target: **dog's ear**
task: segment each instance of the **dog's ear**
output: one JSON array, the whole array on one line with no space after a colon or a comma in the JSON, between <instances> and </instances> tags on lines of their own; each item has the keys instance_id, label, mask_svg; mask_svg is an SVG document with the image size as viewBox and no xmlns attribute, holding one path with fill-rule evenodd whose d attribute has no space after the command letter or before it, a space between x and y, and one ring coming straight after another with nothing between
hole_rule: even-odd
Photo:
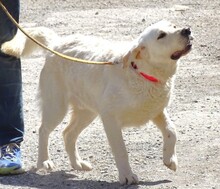
<instances>
[{"instance_id":1,"label":"dog's ear","mask_svg":"<svg viewBox=\"0 0 220 189\"><path fill-rule=\"evenodd\" d=\"M128 67L129 63L136 60L140 60L144 57L142 57L143 50L146 48L143 46L134 46L131 50L127 51L129 52L125 54L123 58L123 68L124 68Z\"/></svg>"},{"instance_id":2,"label":"dog's ear","mask_svg":"<svg viewBox=\"0 0 220 189\"><path fill-rule=\"evenodd\" d=\"M127 68L128 66L131 53L131 51L129 51L123 56L122 60L123 64L123 68Z\"/></svg>"}]
</instances>

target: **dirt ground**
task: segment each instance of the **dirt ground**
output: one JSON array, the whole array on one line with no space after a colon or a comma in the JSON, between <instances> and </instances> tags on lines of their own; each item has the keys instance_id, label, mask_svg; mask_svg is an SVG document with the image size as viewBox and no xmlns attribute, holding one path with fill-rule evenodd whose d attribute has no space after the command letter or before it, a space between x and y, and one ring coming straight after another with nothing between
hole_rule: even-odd
<instances>
[{"instance_id":1,"label":"dirt ground","mask_svg":"<svg viewBox=\"0 0 220 189\"><path fill-rule=\"evenodd\" d=\"M44 58L39 54L22 60L23 66L24 113L26 129L25 140L22 146L24 164L27 170L26 174L15 176L0 177L0 189L18 188L22 189L31 188L49 189L56 188L66 189L70 188L79 189L108 189L125 188L134 189L141 188L204 189L220 189L220 67L220 16L219 12L220 6L220 0L197 0L193 1L185 0L173 0L169 1L161 0L110 0L106 1L100 0L94 0L90 1L84 0L21 0L21 15L20 22L24 27L45 26L51 28L59 34L64 36L70 34L77 33L100 36L107 39L126 40L132 40L150 24L165 18L180 26L190 26L194 34L193 51L187 56L181 59L178 70L173 98L168 110L175 125L178 133L177 152L179 160L179 166L177 172L170 171L162 163L162 136L156 127L150 123L138 129L136 128L125 129L123 133L130 159L132 170L139 176L140 184L130 186L121 186L118 182L118 173L100 120L96 119L82 134L87 137L83 141L81 137L78 143L81 156L90 161L93 166L93 170L89 172L74 171L70 166L68 158L63 146L61 131L68 125L68 116L62 123L51 135L51 143L50 148L52 160L56 163L56 170L47 174L37 174L31 168L36 165L38 142L38 130L40 123L40 118L36 101L37 88L40 71L43 65Z\"/></svg>"}]
</instances>

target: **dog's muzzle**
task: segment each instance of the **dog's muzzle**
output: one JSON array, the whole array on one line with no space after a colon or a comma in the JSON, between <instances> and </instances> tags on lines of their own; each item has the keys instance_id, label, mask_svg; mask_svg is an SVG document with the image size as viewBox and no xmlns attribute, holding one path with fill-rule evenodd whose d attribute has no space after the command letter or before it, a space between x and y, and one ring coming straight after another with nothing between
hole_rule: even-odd
<instances>
[{"instance_id":1,"label":"dog's muzzle","mask_svg":"<svg viewBox=\"0 0 220 189\"><path fill-rule=\"evenodd\" d=\"M187 54L188 54L188 51L189 53L192 47L191 40L193 40L193 37L191 36L191 32L190 28L183 28L180 33L183 37L188 39L188 42L183 50L180 50L175 52L171 55L171 59L173 60L177 60L181 57Z\"/></svg>"}]
</instances>

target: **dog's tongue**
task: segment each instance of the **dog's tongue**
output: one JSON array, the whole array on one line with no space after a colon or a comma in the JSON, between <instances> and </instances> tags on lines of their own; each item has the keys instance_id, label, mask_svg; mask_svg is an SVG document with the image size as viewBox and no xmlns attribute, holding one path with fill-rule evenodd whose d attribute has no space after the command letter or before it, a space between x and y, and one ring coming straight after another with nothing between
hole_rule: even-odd
<instances>
[{"instance_id":1,"label":"dog's tongue","mask_svg":"<svg viewBox=\"0 0 220 189\"><path fill-rule=\"evenodd\" d=\"M171 59L176 60L177 60L182 56L183 56L189 52L192 46L191 44L188 44L184 50L174 52L171 56Z\"/></svg>"},{"instance_id":2,"label":"dog's tongue","mask_svg":"<svg viewBox=\"0 0 220 189\"><path fill-rule=\"evenodd\" d=\"M182 55L184 51L177 51L175 52L171 55L171 59L176 60L178 60Z\"/></svg>"}]
</instances>

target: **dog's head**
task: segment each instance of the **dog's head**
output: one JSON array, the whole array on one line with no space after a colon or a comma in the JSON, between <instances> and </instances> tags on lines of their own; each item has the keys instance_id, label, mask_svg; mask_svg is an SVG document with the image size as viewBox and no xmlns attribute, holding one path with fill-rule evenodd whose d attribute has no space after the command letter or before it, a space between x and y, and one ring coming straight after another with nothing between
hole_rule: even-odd
<instances>
[{"instance_id":1,"label":"dog's head","mask_svg":"<svg viewBox=\"0 0 220 189\"><path fill-rule=\"evenodd\" d=\"M185 55L190 51L192 46L191 42L192 38L190 28L178 28L173 24L167 21L161 21L157 23L145 29L145 30L139 37L135 42L133 46L129 51L123 58L124 67L127 67L130 63L134 62L137 64L144 64L139 67L145 67L144 63L153 64L164 64L170 63L172 64L176 62L181 57Z\"/></svg>"}]
</instances>

